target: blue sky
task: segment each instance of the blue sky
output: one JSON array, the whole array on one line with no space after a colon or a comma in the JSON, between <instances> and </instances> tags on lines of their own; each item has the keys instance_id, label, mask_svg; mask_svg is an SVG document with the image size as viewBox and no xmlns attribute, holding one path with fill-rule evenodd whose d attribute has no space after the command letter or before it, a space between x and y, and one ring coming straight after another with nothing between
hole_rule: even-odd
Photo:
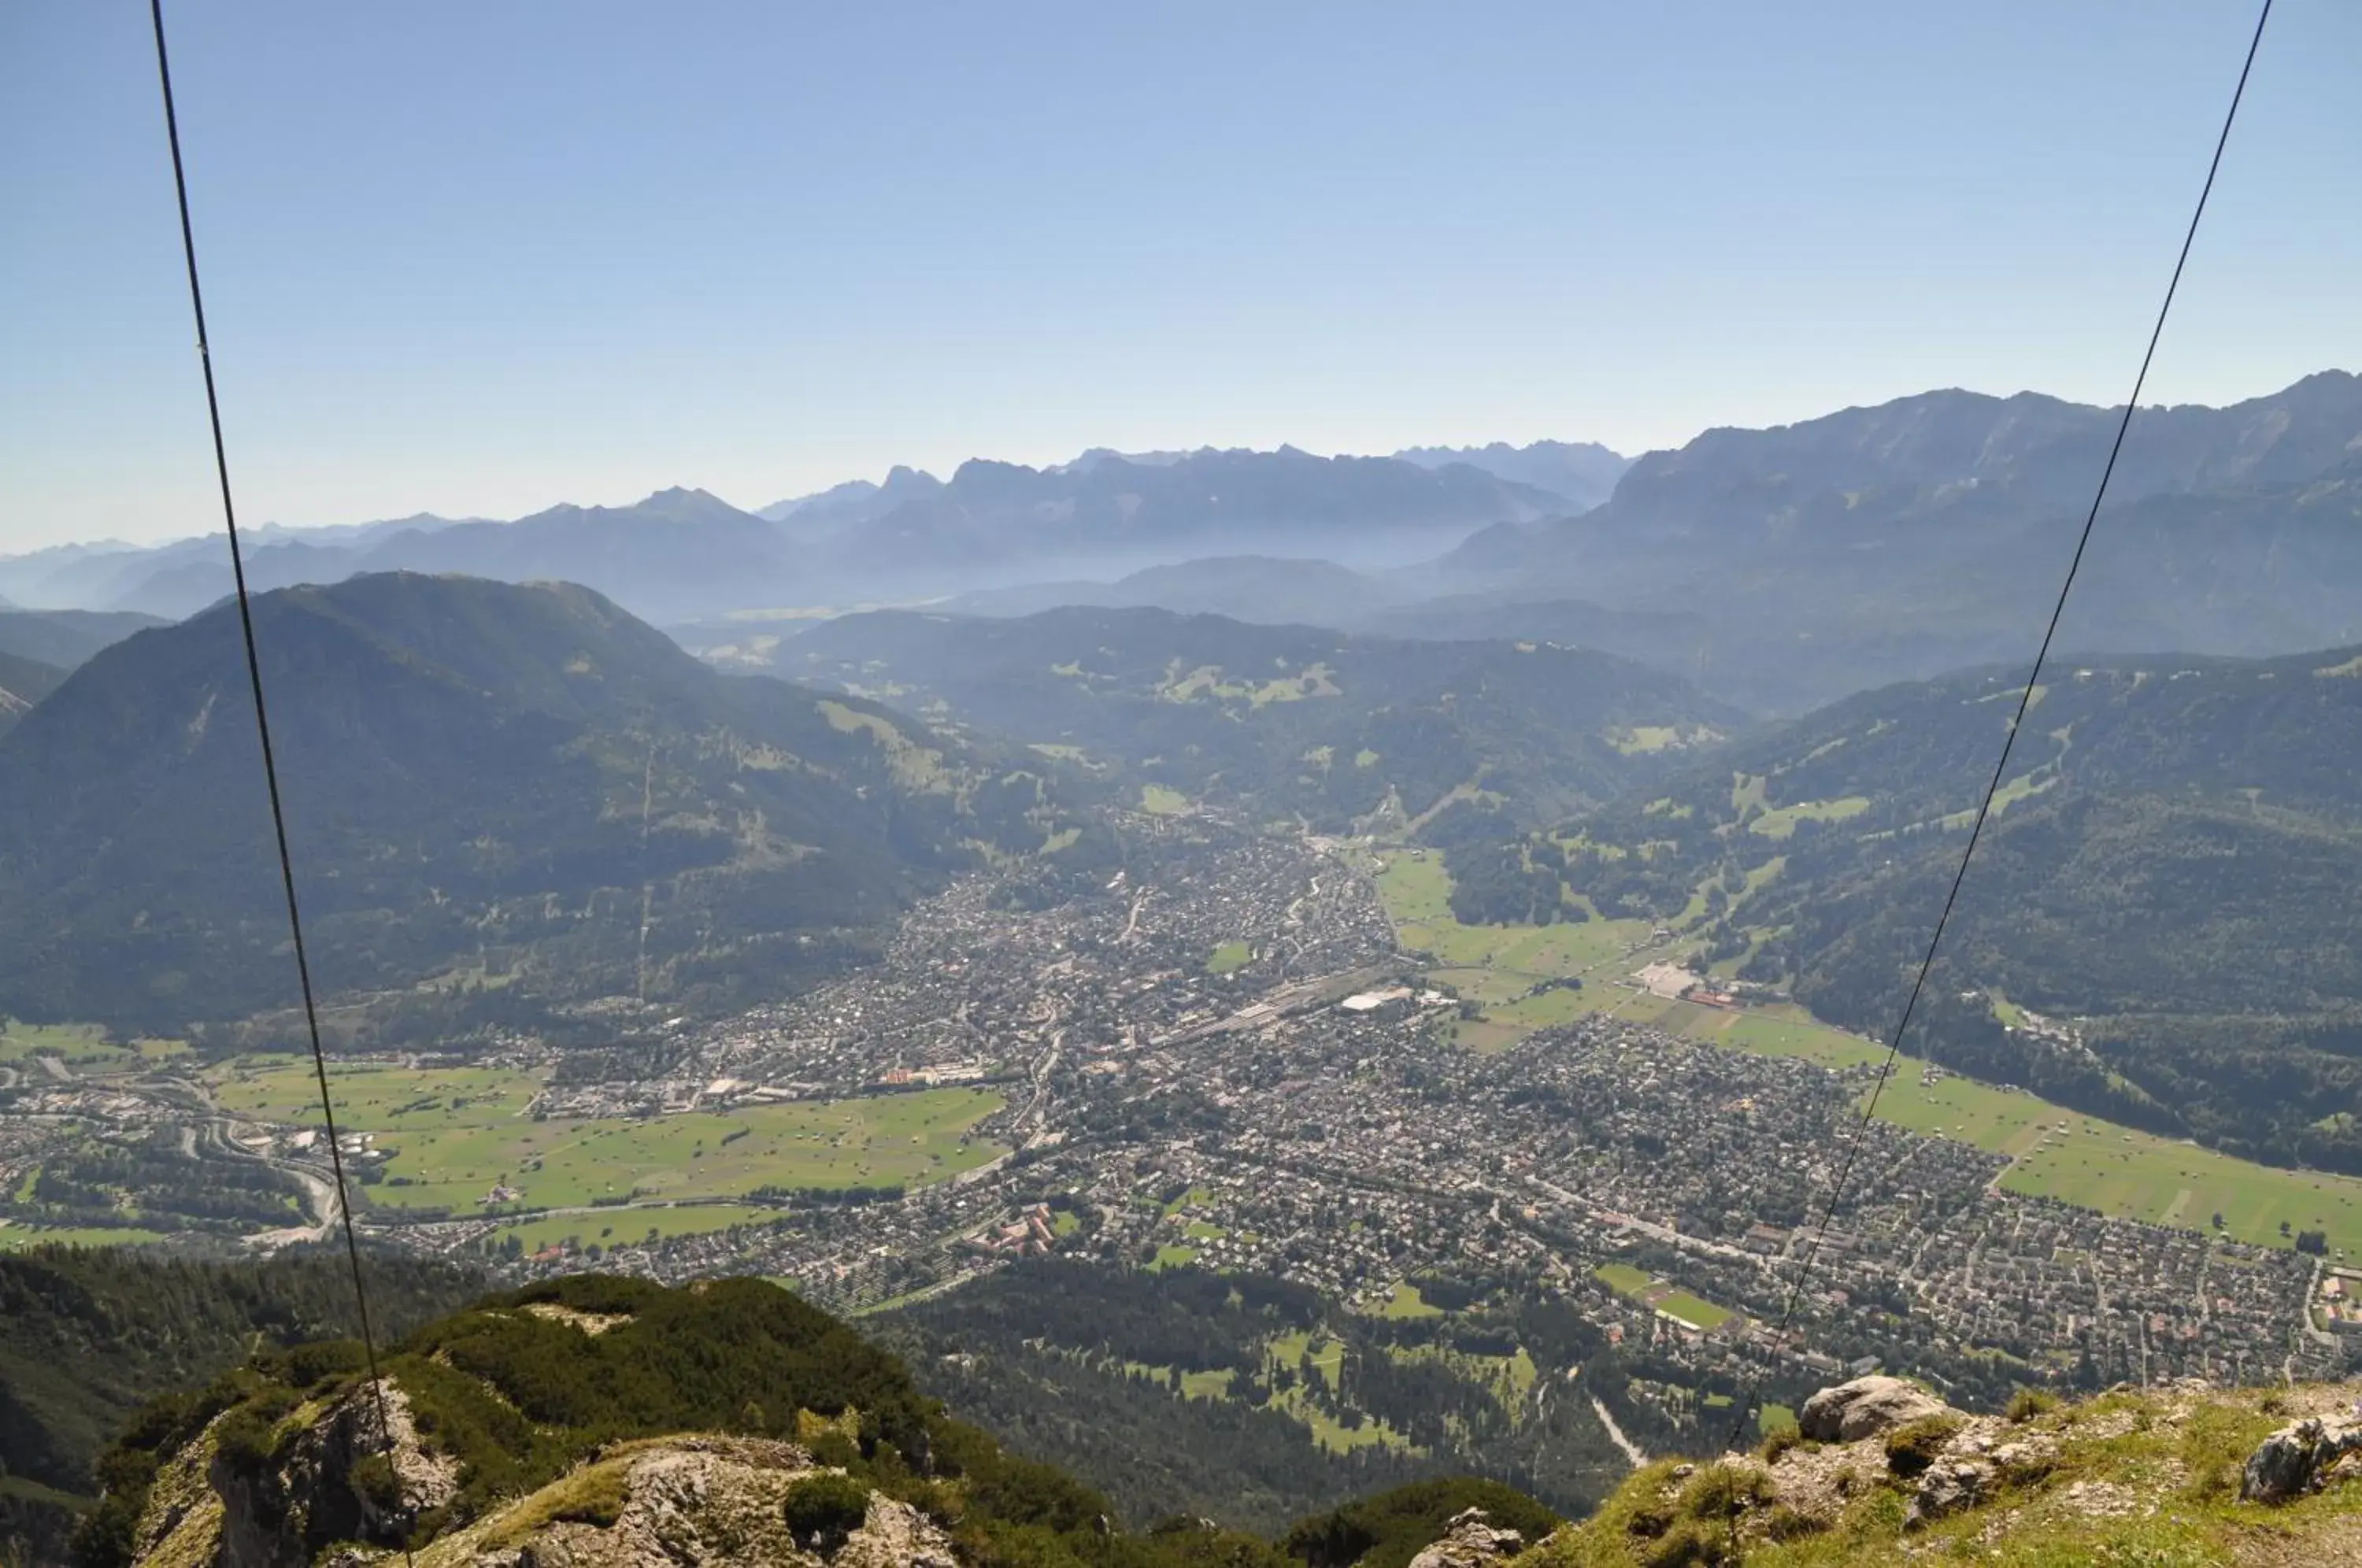
<instances>
[{"instance_id":1,"label":"blue sky","mask_svg":"<svg viewBox=\"0 0 2362 1568\"><path fill-rule=\"evenodd\" d=\"M1944 384L2120 400L2195 193L2254 14L2245 3L1374 6L410 4L373 7L173 0L168 17L235 473L247 519L326 524L427 511L498 515L696 483L749 507L906 461L944 471L970 455L1054 462L1087 446L1252 445L1379 452L1409 443L1590 437L1629 450L1677 444L1709 425L1777 423ZM0 552L77 537L165 537L216 524L144 5L133 0L16 0L0 27ZM2228 402L2330 365L2362 368L2362 6L2281 0L2150 397Z\"/></svg>"}]
</instances>

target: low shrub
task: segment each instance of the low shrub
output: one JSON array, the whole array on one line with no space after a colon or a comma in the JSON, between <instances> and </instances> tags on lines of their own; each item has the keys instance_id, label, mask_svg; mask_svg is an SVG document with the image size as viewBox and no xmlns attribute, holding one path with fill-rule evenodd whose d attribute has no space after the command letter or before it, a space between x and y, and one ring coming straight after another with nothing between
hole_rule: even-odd
<instances>
[{"instance_id":1,"label":"low shrub","mask_svg":"<svg viewBox=\"0 0 2362 1568\"><path fill-rule=\"evenodd\" d=\"M2018 1390L2009 1401L2004 1413L2009 1421L2021 1424L2058 1409L2061 1402L2058 1396L2043 1389L2025 1387Z\"/></svg>"},{"instance_id":2,"label":"low shrub","mask_svg":"<svg viewBox=\"0 0 2362 1568\"><path fill-rule=\"evenodd\" d=\"M1887 1435L1884 1447L1890 1472L1897 1477L1907 1479L1923 1474L1962 1426L1958 1417L1937 1415L1921 1418L1898 1428Z\"/></svg>"}]
</instances>

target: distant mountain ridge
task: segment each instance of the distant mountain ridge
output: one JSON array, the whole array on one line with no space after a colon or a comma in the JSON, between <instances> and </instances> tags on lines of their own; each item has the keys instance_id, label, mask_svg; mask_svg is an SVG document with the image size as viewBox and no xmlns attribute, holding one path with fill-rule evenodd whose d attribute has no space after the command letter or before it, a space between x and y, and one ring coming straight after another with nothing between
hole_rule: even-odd
<instances>
[{"instance_id":1,"label":"distant mountain ridge","mask_svg":"<svg viewBox=\"0 0 2362 1568\"><path fill-rule=\"evenodd\" d=\"M2096 485L2117 414L2028 392L2005 399L1948 390L1767 430L1711 430L1682 448L1638 458L1605 505L1578 517L1502 525L1476 535L1434 566L1439 581L1507 603L1565 596L1632 612L1709 613L1696 642L1673 665L1742 704L1791 712L1859 689L1998 658L2027 657ZM2258 657L2348 640L2362 627L2362 379L2324 370L2278 392L2223 408L2177 407L2137 411L2062 634L2063 646L2132 651L2169 648Z\"/></svg>"},{"instance_id":2,"label":"distant mountain ridge","mask_svg":"<svg viewBox=\"0 0 2362 1568\"><path fill-rule=\"evenodd\" d=\"M66 672L53 666L9 653L0 652L0 735L5 735L32 706L61 682Z\"/></svg>"},{"instance_id":3,"label":"distant mountain ridge","mask_svg":"<svg viewBox=\"0 0 2362 1568\"><path fill-rule=\"evenodd\" d=\"M1460 464L1435 469L1385 458L1322 458L1286 447L1275 452L1207 450L1138 463L1109 453L1047 470L974 458L944 481L909 468L748 513L701 490L671 488L624 507L560 505L509 523L434 520L371 525L341 534L304 531L256 536L248 547L248 582L258 589L334 582L359 573L407 570L584 583L649 616L674 620L747 608L913 598L1053 577L1125 572L1209 555L1249 553L1331 557L1348 565L1396 564L1432 556L1496 522L1536 520L1569 509L1565 498ZM23 602L184 617L227 595L233 582L220 541L202 538L149 549L69 550L0 560L0 590Z\"/></svg>"},{"instance_id":4,"label":"distant mountain ridge","mask_svg":"<svg viewBox=\"0 0 2362 1568\"><path fill-rule=\"evenodd\" d=\"M1417 643L1140 608L1064 608L1009 620L890 611L842 617L775 646L769 666L794 678L856 691L894 690L897 701L1036 748L1095 774L1169 789L1192 799L1300 816L1321 831L1341 831L1373 812L1420 817L1459 794L1484 790L1515 818L1542 822L1664 772L1684 745L1708 745L1746 720L1674 678L1607 655L1532 642Z\"/></svg>"},{"instance_id":5,"label":"distant mountain ridge","mask_svg":"<svg viewBox=\"0 0 2362 1568\"><path fill-rule=\"evenodd\" d=\"M1456 463L1474 467L1504 480L1530 486L1564 497L1575 511L1588 510L1605 502L1634 460L1597 443L1573 443L1541 440L1521 447L1496 441L1483 447L1432 447L1403 448L1393 457L1435 469Z\"/></svg>"}]
</instances>

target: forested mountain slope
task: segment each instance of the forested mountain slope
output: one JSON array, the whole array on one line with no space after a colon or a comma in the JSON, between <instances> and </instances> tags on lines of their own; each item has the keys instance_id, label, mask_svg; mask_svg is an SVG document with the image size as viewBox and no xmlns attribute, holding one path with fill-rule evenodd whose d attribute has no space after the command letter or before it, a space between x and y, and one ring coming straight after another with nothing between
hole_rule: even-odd
<instances>
[{"instance_id":1,"label":"forested mountain slope","mask_svg":"<svg viewBox=\"0 0 2362 1568\"><path fill-rule=\"evenodd\" d=\"M1656 773L1684 746L1710 742L1745 722L1738 712L1703 697L1681 679L1595 652L1534 642L1418 643L1149 610L1064 609L1006 621L895 611L844 617L778 645L769 657L784 674L884 696L919 712L1053 751L1080 752L1082 763L1211 801L1245 802L1274 815L1297 813L1331 831L1383 807L1417 818L1459 791L1485 790L1522 820L1545 821Z\"/></svg>"},{"instance_id":2,"label":"forested mountain slope","mask_svg":"<svg viewBox=\"0 0 2362 1568\"><path fill-rule=\"evenodd\" d=\"M331 995L404 987L457 971L509 978L521 994L712 997L783 984L845 959L909 900L988 855L1094 854L1037 772L942 738L870 701L718 674L594 592L389 573L260 596L254 606L316 978ZM109 647L75 672L0 743L0 984L18 1017L82 1019L165 1030L286 1003L284 924L236 613L226 606Z\"/></svg>"},{"instance_id":3,"label":"forested mountain slope","mask_svg":"<svg viewBox=\"0 0 2362 1568\"><path fill-rule=\"evenodd\" d=\"M65 672L56 667L9 653L0 652L0 734L5 734L31 707L63 680Z\"/></svg>"},{"instance_id":4,"label":"forested mountain slope","mask_svg":"<svg viewBox=\"0 0 2362 1568\"><path fill-rule=\"evenodd\" d=\"M2264 662L2169 657L2060 665L2039 690L1945 944L1943 974L1911 1046L1981 1075L2257 1157L2362 1169L2362 653L2342 649ZM1623 801L1582 822L1567 879L1605 909L1690 918L1707 955L1751 979L1783 983L1827 1019L1878 1035L1889 1032L1937 915L2021 689L1986 671L1867 693L1731 746L1650 798ZM2070 1028L2015 1027L2017 1008L2082 1021Z\"/></svg>"},{"instance_id":5,"label":"forested mountain slope","mask_svg":"<svg viewBox=\"0 0 2362 1568\"><path fill-rule=\"evenodd\" d=\"M0 609L0 654L15 656L67 670L78 665L105 646L146 627L162 624L157 617L137 613Z\"/></svg>"}]
</instances>

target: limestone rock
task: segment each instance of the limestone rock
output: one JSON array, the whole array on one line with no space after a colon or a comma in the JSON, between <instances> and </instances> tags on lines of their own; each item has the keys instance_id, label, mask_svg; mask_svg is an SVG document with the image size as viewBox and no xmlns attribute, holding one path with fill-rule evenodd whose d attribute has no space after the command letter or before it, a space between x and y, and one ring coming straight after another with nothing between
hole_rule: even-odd
<instances>
[{"instance_id":1,"label":"limestone rock","mask_svg":"<svg viewBox=\"0 0 2362 1568\"><path fill-rule=\"evenodd\" d=\"M947 1535L934 1522L912 1506L873 1492L863 1525L852 1533L830 1561L832 1568L957 1568L957 1561Z\"/></svg>"},{"instance_id":2,"label":"limestone rock","mask_svg":"<svg viewBox=\"0 0 2362 1568\"><path fill-rule=\"evenodd\" d=\"M2287 1426L2268 1436L2246 1463L2240 1494L2243 1500L2278 1501L2297 1496L2318 1486L2325 1472L2348 1454L2362 1451L2362 1422L2328 1422L2314 1417Z\"/></svg>"},{"instance_id":3,"label":"limestone rock","mask_svg":"<svg viewBox=\"0 0 2362 1568\"><path fill-rule=\"evenodd\" d=\"M1922 1418L1950 1413L1952 1408L1916 1386L1895 1376L1870 1375L1818 1391L1807 1400L1799 1416L1799 1425L1805 1439L1827 1442L1849 1442L1878 1436Z\"/></svg>"},{"instance_id":4,"label":"limestone rock","mask_svg":"<svg viewBox=\"0 0 2362 1568\"><path fill-rule=\"evenodd\" d=\"M1483 1507L1470 1507L1450 1519L1445 1535L1413 1558L1408 1568L1489 1568L1519 1553L1526 1544L1519 1531L1494 1527Z\"/></svg>"},{"instance_id":5,"label":"limestone rock","mask_svg":"<svg viewBox=\"0 0 2362 1568\"><path fill-rule=\"evenodd\" d=\"M1990 1465L1973 1461L1939 1461L1923 1473L1916 1493L1905 1515L1904 1529L1914 1529L1977 1504L1985 1498L1993 1473Z\"/></svg>"}]
</instances>

